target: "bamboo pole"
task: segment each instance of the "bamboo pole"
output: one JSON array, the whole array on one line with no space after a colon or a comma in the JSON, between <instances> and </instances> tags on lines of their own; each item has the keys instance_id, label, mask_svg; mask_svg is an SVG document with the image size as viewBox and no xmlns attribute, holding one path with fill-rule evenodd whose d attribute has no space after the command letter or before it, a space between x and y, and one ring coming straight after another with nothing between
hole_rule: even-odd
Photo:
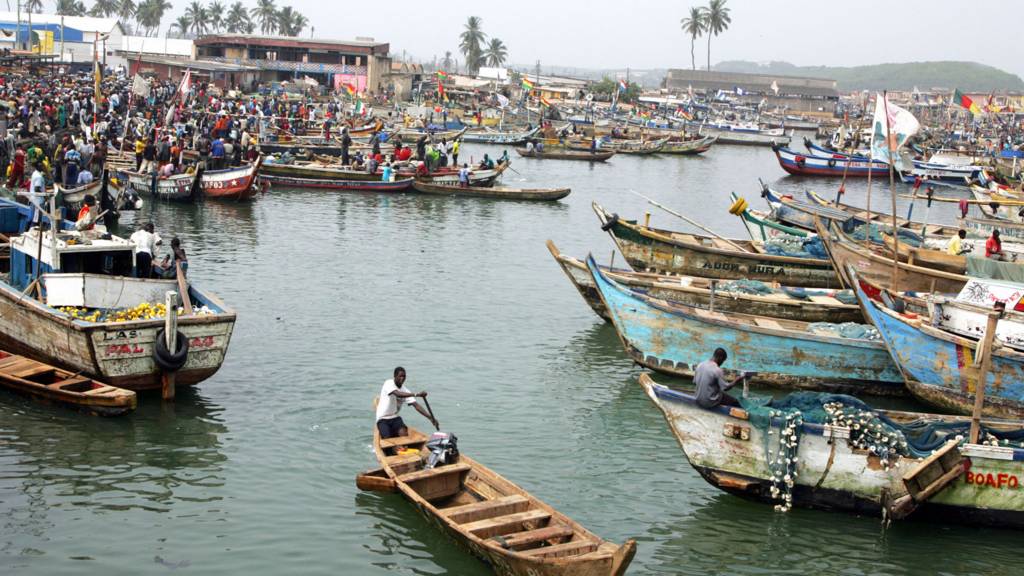
<instances>
[{"instance_id":1,"label":"bamboo pole","mask_svg":"<svg viewBox=\"0 0 1024 576\"><path fill-rule=\"evenodd\" d=\"M728 239L718 234L712 230L696 222L644 195L632 190L630 192L644 199L652 205L661 209L670 214L675 216L715 237L724 241L735 249L742 251L747 251Z\"/></svg>"},{"instance_id":2,"label":"bamboo pole","mask_svg":"<svg viewBox=\"0 0 1024 576\"><path fill-rule=\"evenodd\" d=\"M979 439L981 419L987 382L987 377L991 367L991 351L998 321L1002 313L997 302L996 308L989 313L983 338L976 349L975 366L979 366L975 392L975 399L971 417L971 424L969 438L969 443L976 444Z\"/></svg>"},{"instance_id":3,"label":"bamboo pole","mask_svg":"<svg viewBox=\"0 0 1024 576\"><path fill-rule=\"evenodd\" d=\"M177 332L177 293L173 291L167 291L165 294L165 340L167 348L171 355L176 354ZM161 376L162 392L162 399L166 401L173 401L175 397L176 380L175 376L175 372L170 372L164 371Z\"/></svg>"},{"instance_id":4,"label":"bamboo pole","mask_svg":"<svg viewBox=\"0 0 1024 576\"><path fill-rule=\"evenodd\" d=\"M894 180L895 164L897 150L893 148L891 138L891 129L888 112L887 92L883 92L883 103L886 120L886 141L889 159L889 178L890 184L892 228L893 236L893 259L892 280L893 292L899 292L899 260L898 256L899 252L899 237L896 212L896 196Z\"/></svg>"}]
</instances>

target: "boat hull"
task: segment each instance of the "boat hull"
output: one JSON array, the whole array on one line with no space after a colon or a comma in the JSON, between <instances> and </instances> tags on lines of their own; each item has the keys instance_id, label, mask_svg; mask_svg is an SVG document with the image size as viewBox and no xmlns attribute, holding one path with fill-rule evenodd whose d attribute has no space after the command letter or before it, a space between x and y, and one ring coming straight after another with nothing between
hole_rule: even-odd
<instances>
[{"instance_id":1,"label":"boat hull","mask_svg":"<svg viewBox=\"0 0 1024 576\"><path fill-rule=\"evenodd\" d=\"M409 191L413 182L413 178L406 178L389 182L365 180L337 180L315 179L281 176L273 176L265 175L261 177L266 181L279 186L294 188L300 188L347 191L382 192L396 193Z\"/></svg>"},{"instance_id":2,"label":"boat hull","mask_svg":"<svg viewBox=\"0 0 1024 576\"><path fill-rule=\"evenodd\" d=\"M249 199L256 195L258 189L255 185L262 160L258 160L255 164L221 170L212 170L204 171L201 178L201 182L203 193L206 197L218 199L229 199L240 200Z\"/></svg>"},{"instance_id":3,"label":"boat hull","mask_svg":"<svg viewBox=\"0 0 1024 576\"><path fill-rule=\"evenodd\" d=\"M870 175L879 178L888 176L889 168L888 164L864 159L845 157L838 155L829 157L806 154L800 154L794 151L778 146L772 146L781 168L791 175L806 176L827 176L866 177Z\"/></svg>"}]
</instances>

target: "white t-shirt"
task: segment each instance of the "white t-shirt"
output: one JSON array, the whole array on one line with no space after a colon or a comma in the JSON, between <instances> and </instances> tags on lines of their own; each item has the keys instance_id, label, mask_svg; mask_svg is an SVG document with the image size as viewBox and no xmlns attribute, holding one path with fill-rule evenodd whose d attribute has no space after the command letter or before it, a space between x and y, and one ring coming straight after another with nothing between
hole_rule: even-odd
<instances>
[{"instance_id":1,"label":"white t-shirt","mask_svg":"<svg viewBox=\"0 0 1024 576\"><path fill-rule=\"evenodd\" d=\"M136 252L145 252L155 257L155 252L156 246L161 240L157 234L149 232L145 230L138 230L130 236L129 240L136 245Z\"/></svg>"},{"instance_id":2,"label":"white t-shirt","mask_svg":"<svg viewBox=\"0 0 1024 576\"><path fill-rule=\"evenodd\" d=\"M383 384L376 410L376 421L398 417L402 404L407 404L412 405L416 403L415 397L405 398L399 398L392 393L399 389L396 385L393 379L389 379Z\"/></svg>"}]
</instances>

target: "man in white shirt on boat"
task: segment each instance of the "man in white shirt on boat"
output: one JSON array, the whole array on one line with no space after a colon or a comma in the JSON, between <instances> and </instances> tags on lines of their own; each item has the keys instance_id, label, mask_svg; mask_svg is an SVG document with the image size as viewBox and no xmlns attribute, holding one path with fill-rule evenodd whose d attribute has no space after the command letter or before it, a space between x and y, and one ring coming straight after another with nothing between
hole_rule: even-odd
<instances>
[{"instance_id":1,"label":"man in white shirt on boat","mask_svg":"<svg viewBox=\"0 0 1024 576\"><path fill-rule=\"evenodd\" d=\"M439 427L436 419L420 406L416 401L417 397L427 398L427 392L413 393L403 388L406 377L406 371L401 366L394 369L393 378L386 381L382 387L376 408L376 425L382 439L407 435L407 428L399 414L402 406L407 404L413 406L418 412L431 421L435 428Z\"/></svg>"},{"instance_id":2,"label":"man in white shirt on boat","mask_svg":"<svg viewBox=\"0 0 1024 576\"><path fill-rule=\"evenodd\" d=\"M38 162L34 165L34 170L30 178L30 182L28 196L30 203L33 208L32 216L31 220L32 224L38 224L41 219L41 214L44 210L43 205L43 201L46 195L46 186L42 163Z\"/></svg>"},{"instance_id":3,"label":"man in white shirt on boat","mask_svg":"<svg viewBox=\"0 0 1024 576\"><path fill-rule=\"evenodd\" d=\"M162 243L162 239L154 231L154 227L152 223L146 223L138 230L130 236L130 241L136 245L136 276L140 278L152 278L153 272L153 261L156 254L156 246Z\"/></svg>"}]
</instances>

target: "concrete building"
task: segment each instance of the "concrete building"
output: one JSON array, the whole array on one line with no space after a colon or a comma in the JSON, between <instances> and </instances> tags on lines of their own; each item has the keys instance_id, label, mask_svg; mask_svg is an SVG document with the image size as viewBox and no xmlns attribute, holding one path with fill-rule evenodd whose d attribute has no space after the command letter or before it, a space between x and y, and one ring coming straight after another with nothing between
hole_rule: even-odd
<instances>
[{"instance_id":1,"label":"concrete building","mask_svg":"<svg viewBox=\"0 0 1024 576\"><path fill-rule=\"evenodd\" d=\"M307 77L336 90L347 84L355 86L358 91L378 91L391 70L388 43L377 42L372 39L362 38L351 41L258 36L235 34L214 34L195 39L193 59L259 71L259 80L263 82L288 81L300 81Z\"/></svg>"},{"instance_id":2,"label":"concrete building","mask_svg":"<svg viewBox=\"0 0 1024 576\"><path fill-rule=\"evenodd\" d=\"M117 53L122 44L123 31L116 18L71 17L48 14L33 14L21 13L19 22L17 12L0 12L0 49L27 49L30 44L33 50L42 55L54 55L57 62L76 67L91 67L94 57L94 47L100 61L108 68L126 64L124 58ZM31 33L28 25L31 17Z\"/></svg>"},{"instance_id":3,"label":"concrete building","mask_svg":"<svg viewBox=\"0 0 1024 576\"><path fill-rule=\"evenodd\" d=\"M713 93L718 91L735 92L738 87L742 93L741 100L755 104L766 98L768 107L788 108L790 112L830 115L834 112L839 99L836 81L832 79L734 73L701 70L671 69L667 72L663 87L673 94L682 94L691 89L696 92Z\"/></svg>"}]
</instances>

